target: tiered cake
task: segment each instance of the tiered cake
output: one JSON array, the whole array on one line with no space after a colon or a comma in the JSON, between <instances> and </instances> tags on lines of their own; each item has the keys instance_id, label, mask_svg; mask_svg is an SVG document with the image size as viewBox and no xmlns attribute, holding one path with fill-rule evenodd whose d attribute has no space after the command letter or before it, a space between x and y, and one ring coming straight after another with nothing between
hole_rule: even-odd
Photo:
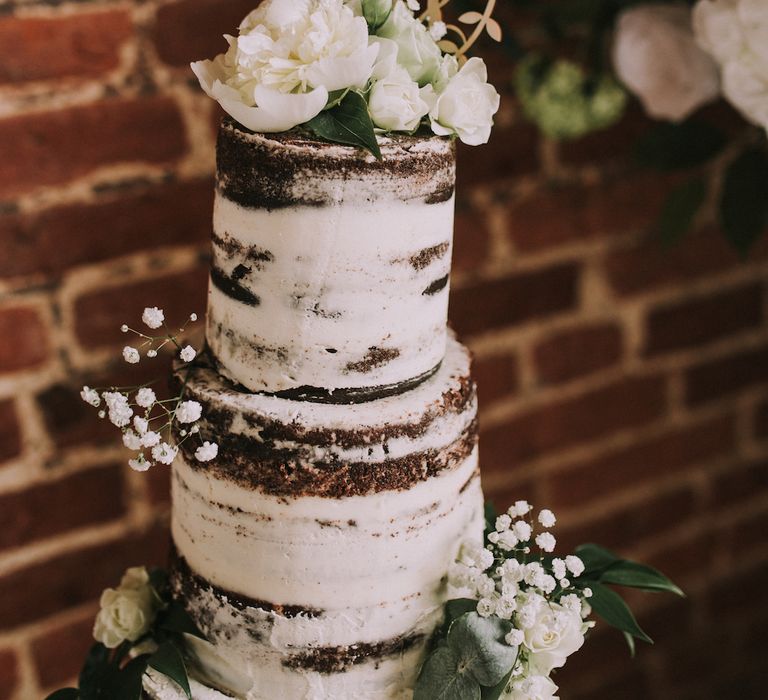
<instances>
[{"instance_id":1,"label":"tiered cake","mask_svg":"<svg viewBox=\"0 0 768 700\"><path fill-rule=\"evenodd\" d=\"M209 358L185 377L187 396L203 404L202 436L219 444L218 458L204 464L193 459L190 440L173 466L173 587L211 644L195 644L198 680L226 695L252 700L351 700L409 698L430 635L441 618L446 572L464 536L482 530L482 500L477 462L476 398L467 351L445 330L452 240L455 155L453 142L445 138L401 136L381 139L382 161L359 149L319 142L297 134L253 135L227 117L220 128L207 331ZM197 686L199 697L221 697L220 693Z\"/></svg>"}]
</instances>

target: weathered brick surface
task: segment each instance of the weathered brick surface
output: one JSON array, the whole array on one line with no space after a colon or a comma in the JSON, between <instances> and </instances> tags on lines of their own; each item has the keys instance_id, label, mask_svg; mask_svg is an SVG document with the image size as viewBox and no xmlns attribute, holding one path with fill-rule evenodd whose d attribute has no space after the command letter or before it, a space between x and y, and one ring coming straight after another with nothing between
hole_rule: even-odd
<instances>
[{"instance_id":1,"label":"weathered brick surface","mask_svg":"<svg viewBox=\"0 0 768 700\"><path fill-rule=\"evenodd\" d=\"M478 390L483 406L489 405L501 399L512 396L519 388L519 366L516 356L511 353L501 353L477 359L473 362L473 374L478 386Z\"/></svg>"},{"instance_id":2,"label":"weathered brick surface","mask_svg":"<svg viewBox=\"0 0 768 700\"><path fill-rule=\"evenodd\" d=\"M94 77L118 67L120 46L132 35L132 24L129 14L123 10L87 13L53 18L16 18L12 16L0 17L0 84L73 77Z\"/></svg>"},{"instance_id":3,"label":"weathered brick surface","mask_svg":"<svg viewBox=\"0 0 768 700\"><path fill-rule=\"evenodd\" d=\"M117 163L138 163L167 164L179 158L187 147L185 131L178 108L170 98L160 96L135 99L116 99L50 112L41 112L0 119L0 150L3 154L0 164L0 201L13 195L44 186L63 184L88 173L99 167Z\"/></svg>"},{"instance_id":4,"label":"weathered brick surface","mask_svg":"<svg viewBox=\"0 0 768 700\"><path fill-rule=\"evenodd\" d=\"M89 612L86 616L68 624L60 625L34 638L31 645L32 655L42 687L52 687L61 685L77 676L82 666L82 662L93 642L93 613Z\"/></svg>"},{"instance_id":5,"label":"weathered brick surface","mask_svg":"<svg viewBox=\"0 0 768 700\"><path fill-rule=\"evenodd\" d=\"M457 272L467 272L477 269L487 262L490 244L488 226L485 218L482 213L465 202L458 201L455 215L453 261L453 270Z\"/></svg>"},{"instance_id":6,"label":"weathered brick surface","mask_svg":"<svg viewBox=\"0 0 768 700\"><path fill-rule=\"evenodd\" d=\"M687 371L685 376L686 386L686 397L689 404L699 404L741 391L748 388L768 382L768 346L763 346L756 349L731 355L696 365Z\"/></svg>"},{"instance_id":7,"label":"weathered brick surface","mask_svg":"<svg viewBox=\"0 0 768 700\"><path fill-rule=\"evenodd\" d=\"M20 427L14 401L9 399L0 401L0 464L5 461L15 457L19 455L21 451L21 436Z\"/></svg>"},{"instance_id":8,"label":"weathered brick surface","mask_svg":"<svg viewBox=\"0 0 768 700\"><path fill-rule=\"evenodd\" d=\"M123 515L125 508L123 486L123 465L110 465L76 473L70 476L0 496L0 550L17 547L48 537L52 537L73 529L117 519Z\"/></svg>"},{"instance_id":9,"label":"weathered brick surface","mask_svg":"<svg viewBox=\"0 0 768 700\"><path fill-rule=\"evenodd\" d=\"M6 373L32 368L44 362L48 354L48 342L47 333L43 322L38 312L30 307L19 306L0 309L0 376Z\"/></svg>"},{"instance_id":10,"label":"weathered brick surface","mask_svg":"<svg viewBox=\"0 0 768 700\"><path fill-rule=\"evenodd\" d=\"M10 700L13 696L15 690L17 686L19 675L17 658L14 652L10 649L0 649L0 700Z\"/></svg>"}]
</instances>

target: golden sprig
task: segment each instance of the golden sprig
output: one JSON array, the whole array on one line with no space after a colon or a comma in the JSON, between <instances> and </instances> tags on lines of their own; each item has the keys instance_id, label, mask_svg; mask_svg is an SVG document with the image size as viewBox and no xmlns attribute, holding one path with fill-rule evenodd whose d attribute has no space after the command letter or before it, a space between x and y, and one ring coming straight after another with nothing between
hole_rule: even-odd
<instances>
[{"instance_id":1,"label":"golden sprig","mask_svg":"<svg viewBox=\"0 0 768 700\"><path fill-rule=\"evenodd\" d=\"M455 36L457 40L445 39L441 40L438 44L442 51L455 55L462 62L467 60L467 53L485 31L495 42L500 42L502 38L502 31L500 25L492 16L497 0L488 0L484 12L470 11L459 16L458 23L474 27L472 31L466 30L456 24L446 23L446 29ZM427 9L421 14L421 19L428 21L430 25L443 20L443 8L449 4L451 0L428 0Z\"/></svg>"}]
</instances>

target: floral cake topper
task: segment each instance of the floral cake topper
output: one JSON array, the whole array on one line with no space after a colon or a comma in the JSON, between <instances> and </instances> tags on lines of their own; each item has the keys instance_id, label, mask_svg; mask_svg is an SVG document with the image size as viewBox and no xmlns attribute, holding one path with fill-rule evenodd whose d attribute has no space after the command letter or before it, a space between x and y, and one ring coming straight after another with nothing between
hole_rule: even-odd
<instances>
[{"instance_id":1,"label":"floral cake topper","mask_svg":"<svg viewBox=\"0 0 768 700\"><path fill-rule=\"evenodd\" d=\"M474 29L468 33L457 24L446 24L441 10L450 0L430 0L424 12L417 0L265 0L241 22L238 36L224 36L230 48L213 59L190 64L204 91L241 125L255 132L282 132L301 125L324 140L363 147L381 158L375 131L412 133L425 124L440 136L455 136L468 145L487 143L500 98L494 87L488 83L486 65L479 57L467 58L467 51L485 31L498 42L502 30L491 16L496 0L489 0L484 13L466 12L458 20Z\"/></svg>"}]
</instances>

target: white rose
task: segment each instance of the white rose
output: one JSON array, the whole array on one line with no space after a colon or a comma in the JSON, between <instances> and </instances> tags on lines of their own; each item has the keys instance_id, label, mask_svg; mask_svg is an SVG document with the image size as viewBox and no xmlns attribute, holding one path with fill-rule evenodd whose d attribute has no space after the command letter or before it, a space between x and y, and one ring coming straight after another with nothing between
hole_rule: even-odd
<instances>
[{"instance_id":1,"label":"white rose","mask_svg":"<svg viewBox=\"0 0 768 700\"><path fill-rule=\"evenodd\" d=\"M715 99L719 94L719 77L716 63L696 42L691 26L691 11L683 5L640 5L624 11L618 19L613 49L613 62L618 77L641 100L646 112L652 117L680 122L701 106Z\"/></svg>"},{"instance_id":2,"label":"white rose","mask_svg":"<svg viewBox=\"0 0 768 700\"><path fill-rule=\"evenodd\" d=\"M694 30L697 40L701 46L721 63L738 57L742 50L744 42L744 37L736 10L739 0L702 0L694 7L692 17Z\"/></svg>"},{"instance_id":3,"label":"white rose","mask_svg":"<svg viewBox=\"0 0 768 700\"><path fill-rule=\"evenodd\" d=\"M530 676L525 679L513 682L501 697L503 700L558 700L559 696L555 695L559 687L547 676Z\"/></svg>"},{"instance_id":4,"label":"white rose","mask_svg":"<svg viewBox=\"0 0 768 700\"><path fill-rule=\"evenodd\" d=\"M398 46L398 63L407 70L412 79L423 86L431 82L440 64L442 57L442 53L434 39L430 35L426 26L415 17L413 13L402 0L397 0L392 12L387 20L377 32L377 36L393 40Z\"/></svg>"},{"instance_id":5,"label":"white rose","mask_svg":"<svg viewBox=\"0 0 768 700\"><path fill-rule=\"evenodd\" d=\"M149 585L150 580L147 568L143 567L131 567L126 570L121 580L120 585L121 589L139 590L143 589Z\"/></svg>"},{"instance_id":6,"label":"white rose","mask_svg":"<svg viewBox=\"0 0 768 700\"><path fill-rule=\"evenodd\" d=\"M429 113L433 132L439 135L457 134L460 140L469 145L480 145L488 141L493 123L493 117L498 110L501 98L494 87L487 82L487 69L482 59L473 57L450 79L446 87L437 97Z\"/></svg>"},{"instance_id":7,"label":"white rose","mask_svg":"<svg viewBox=\"0 0 768 700\"><path fill-rule=\"evenodd\" d=\"M565 664L567 658L584 644L583 623L580 615L555 603L538 606L532 625L525 629L525 645L529 650L529 665L543 675L548 675L552 669L559 668Z\"/></svg>"},{"instance_id":8,"label":"white rose","mask_svg":"<svg viewBox=\"0 0 768 700\"><path fill-rule=\"evenodd\" d=\"M421 120L429 111L430 107L424 98L424 94L431 91L431 85L420 89L417 83L413 81L405 69L398 67L388 76L375 82L372 87L368 100L369 111L373 122L378 127L386 131L413 131L418 127Z\"/></svg>"},{"instance_id":9,"label":"white rose","mask_svg":"<svg viewBox=\"0 0 768 700\"><path fill-rule=\"evenodd\" d=\"M100 611L96 619L93 632L94 638L109 648L114 648L126 640L134 642L149 630L153 621L155 612L155 600L153 591L148 584L139 585L134 576L126 572L128 586L115 589L106 589L102 594L100 601Z\"/></svg>"},{"instance_id":10,"label":"white rose","mask_svg":"<svg viewBox=\"0 0 768 700\"><path fill-rule=\"evenodd\" d=\"M230 45L229 50L213 59L195 62L191 66L204 91L219 103L237 121L253 131L270 132L283 131L310 120L324 109L330 91L365 86L371 74L379 46L369 41L367 23L340 0L267 0L242 21L238 38L226 37Z\"/></svg>"}]
</instances>

